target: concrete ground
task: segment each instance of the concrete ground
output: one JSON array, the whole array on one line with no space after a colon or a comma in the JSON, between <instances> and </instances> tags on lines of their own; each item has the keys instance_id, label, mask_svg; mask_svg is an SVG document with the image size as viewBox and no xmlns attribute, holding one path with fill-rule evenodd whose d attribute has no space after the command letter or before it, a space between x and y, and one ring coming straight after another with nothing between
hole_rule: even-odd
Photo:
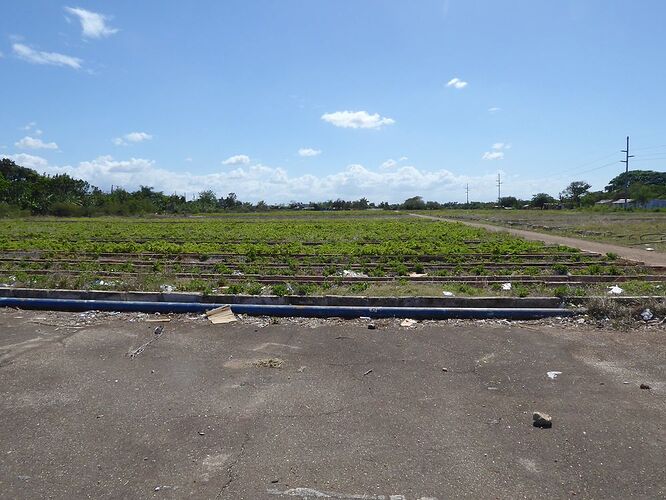
<instances>
[{"instance_id":1,"label":"concrete ground","mask_svg":"<svg viewBox=\"0 0 666 500\"><path fill-rule=\"evenodd\" d=\"M509 323L504 321L418 323L414 328L399 327L399 320L382 320L370 331L365 321L244 319L234 324L212 325L202 318L175 317L168 323L148 322L155 316L34 312L0 309L0 498L209 498L248 499L331 498L342 499L511 498L663 498L666 494L665 458L666 332L662 326L641 327L625 332L572 322ZM548 412L554 420L551 430L532 427L533 410ZM550 370L562 372L553 380L546 375ZM152 332L159 325L165 328L159 337Z\"/></svg>"}]
</instances>

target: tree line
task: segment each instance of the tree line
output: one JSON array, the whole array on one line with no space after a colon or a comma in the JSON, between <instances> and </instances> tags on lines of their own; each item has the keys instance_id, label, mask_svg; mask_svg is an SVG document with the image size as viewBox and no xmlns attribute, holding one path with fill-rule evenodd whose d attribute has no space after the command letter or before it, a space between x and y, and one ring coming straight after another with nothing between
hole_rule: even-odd
<instances>
[{"instance_id":1,"label":"tree line","mask_svg":"<svg viewBox=\"0 0 666 500\"><path fill-rule=\"evenodd\" d=\"M350 201L341 199L306 203L298 202L276 205L270 205L263 201L253 203L240 201L234 192L220 198L211 190L201 191L196 199L187 201L184 196L165 194L145 185L132 192L118 187L108 193L82 180L73 178L66 174L48 176L18 165L10 159L0 159L0 216L35 215L78 216L210 213L224 211L251 212L286 209L317 210L360 210L375 209L398 210L424 210L450 208L480 209L500 206L506 208L542 208L559 207L570 208L590 206L602 199L616 199L624 196L625 183L629 181L629 197L644 202L653 198L666 198L666 173L636 170L613 178L603 191L591 192L589 183L582 181L574 181L556 198L546 193L538 193L528 200L522 200L512 196L506 196L495 202L473 202L469 203L426 201L420 196L411 197L401 203L383 202L376 204L365 198Z\"/></svg>"}]
</instances>

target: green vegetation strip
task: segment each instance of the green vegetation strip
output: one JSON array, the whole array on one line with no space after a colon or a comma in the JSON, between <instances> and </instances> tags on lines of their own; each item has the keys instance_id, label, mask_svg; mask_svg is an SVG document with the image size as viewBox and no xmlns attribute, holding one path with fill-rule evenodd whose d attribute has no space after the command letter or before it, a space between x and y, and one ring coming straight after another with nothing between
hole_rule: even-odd
<instances>
[{"instance_id":1,"label":"green vegetation strip","mask_svg":"<svg viewBox=\"0 0 666 500\"><path fill-rule=\"evenodd\" d=\"M0 221L0 284L49 288L159 291L165 289L219 293L322 295L335 292L343 295L396 294L442 296L443 291L464 295L533 295L582 294L604 282L651 282L649 291L660 293L662 270L629 264L612 255L585 254L570 248L549 246L500 233L493 233L461 224L399 217L319 216L309 217L235 217L171 219L133 219L129 218L69 219L30 218ZM509 291L500 286L503 280L516 283ZM570 285L578 288L564 290Z\"/></svg>"}]
</instances>

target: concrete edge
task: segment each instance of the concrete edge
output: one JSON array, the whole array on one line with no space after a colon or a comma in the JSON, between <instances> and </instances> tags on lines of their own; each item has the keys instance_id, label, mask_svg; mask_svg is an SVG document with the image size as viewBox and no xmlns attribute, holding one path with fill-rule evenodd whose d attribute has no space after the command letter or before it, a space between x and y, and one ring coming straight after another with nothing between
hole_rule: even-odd
<instances>
[{"instance_id":1,"label":"concrete edge","mask_svg":"<svg viewBox=\"0 0 666 500\"><path fill-rule=\"evenodd\" d=\"M282 296L222 295L205 295L197 293L173 292L169 293L128 291L78 290L43 289L0 287L0 298L23 298L124 301L193 303L280 306L284 305L329 307L334 306L367 307L433 307L456 308L560 308L564 306L563 300L556 297L416 297L412 296L390 297L334 296L298 296L294 295Z\"/></svg>"}]
</instances>

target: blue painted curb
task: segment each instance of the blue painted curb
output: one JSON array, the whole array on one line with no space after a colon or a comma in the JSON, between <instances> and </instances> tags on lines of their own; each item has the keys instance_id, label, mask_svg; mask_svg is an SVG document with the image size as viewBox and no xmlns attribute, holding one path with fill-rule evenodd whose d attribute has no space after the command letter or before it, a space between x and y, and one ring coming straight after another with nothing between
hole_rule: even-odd
<instances>
[{"instance_id":1,"label":"blue painted curb","mask_svg":"<svg viewBox=\"0 0 666 500\"><path fill-rule=\"evenodd\" d=\"M353 318L363 317L378 318L449 319L502 319L525 320L561 316L572 316L585 311L581 309L542 308L450 308L416 307L372 307L350 306L305 306L283 305L230 304L232 311L237 314L246 314L256 316L307 317L326 318L330 317ZM226 304L215 304L171 302L123 301L61 299L16 298L0 298L0 307L15 307L23 309L55 310L62 311L87 311L92 310L105 311L158 313L201 313Z\"/></svg>"}]
</instances>

